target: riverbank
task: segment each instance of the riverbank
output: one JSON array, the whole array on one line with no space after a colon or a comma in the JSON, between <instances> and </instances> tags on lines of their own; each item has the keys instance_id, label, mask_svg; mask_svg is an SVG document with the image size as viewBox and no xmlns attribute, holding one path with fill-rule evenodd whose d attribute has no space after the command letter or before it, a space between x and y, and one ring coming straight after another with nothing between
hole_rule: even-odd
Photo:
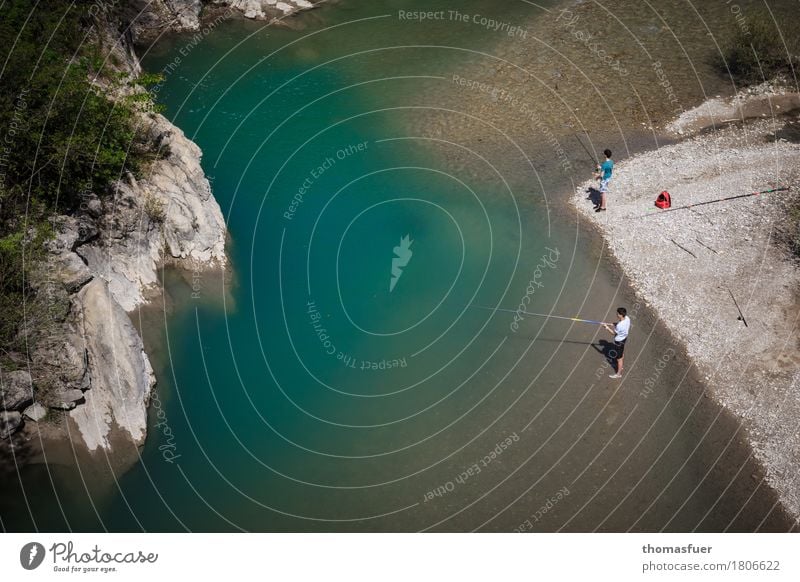
<instances>
[{"instance_id":1,"label":"riverbank","mask_svg":"<svg viewBox=\"0 0 800 582\"><path fill-rule=\"evenodd\" d=\"M608 201L608 212L597 214L586 197L592 182L581 183L570 200L581 218L598 228L628 282L686 348L687 354L703 375L709 395L742 420L745 437L787 511L796 519L800 516L800 431L800 381L798 347L798 289L800 273L787 248L780 242L800 185L800 146L790 141L797 118L794 114L761 119L760 109L756 120L711 119L718 128L723 120L728 126L690 137L679 143L641 154L617 164ZM767 194L667 213L657 210L653 203L658 192L669 190L675 207L778 187L790 187L791 191ZM729 103L719 109L707 104L680 116L692 124L672 127L688 133L710 125L701 121L709 111L729 112ZM763 95L753 95L751 100L764 101ZM745 320L739 319L737 303Z\"/></svg>"}]
</instances>

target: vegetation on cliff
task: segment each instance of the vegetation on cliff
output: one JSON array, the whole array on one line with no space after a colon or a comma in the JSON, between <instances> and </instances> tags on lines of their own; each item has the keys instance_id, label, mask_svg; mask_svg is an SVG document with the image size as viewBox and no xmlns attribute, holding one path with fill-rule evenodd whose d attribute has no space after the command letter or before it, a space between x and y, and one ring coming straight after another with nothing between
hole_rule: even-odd
<instances>
[{"instance_id":1,"label":"vegetation on cliff","mask_svg":"<svg viewBox=\"0 0 800 582\"><path fill-rule=\"evenodd\" d=\"M130 83L125 74L116 72L114 59L98 40L101 36L98 31L107 15L100 2L54 0L42 6L33 6L26 0L7 0L0 5L0 77L0 348L5 352L19 348L19 325L23 321L25 305L33 292L29 282L30 269L42 255L44 243L51 234L50 220L55 214L75 210L89 193L102 195L113 181L130 172L137 173L152 154L145 137L138 135L135 122L135 111L148 105L136 88L115 93L129 95L111 100L108 95Z\"/></svg>"}]
</instances>

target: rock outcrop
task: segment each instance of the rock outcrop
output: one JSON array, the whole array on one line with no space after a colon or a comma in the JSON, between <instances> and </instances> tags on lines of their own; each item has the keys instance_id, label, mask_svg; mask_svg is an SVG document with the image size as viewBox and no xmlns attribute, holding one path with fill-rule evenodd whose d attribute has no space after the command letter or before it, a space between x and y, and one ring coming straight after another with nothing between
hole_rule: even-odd
<instances>
[{"instance_id":1,"label":"rock outcrop","mask_svg":"<svg viewBox=\"0 0 800 582\"><path fill-rule=\"evenodd\" d=\"M23 416L27 419L38 422L44 419L47 415L47 410L44 406L39 403L35 403L23 410Z\"/></svg>"},{"instance_id":2,"label":"rock outcrop","mask_svg":"<svg viewBox=\"0 0 800 582\"><path fill-rule=\"evenodd\" d=\"M19 371L0 370L0 438L5 439L24 428L26 419L37 422L50 420L49 409L57 412L47 434L59 434L92 451L112 449L112 444L126 441L138 446L144 443L147 427L147 406L156 380L141 338L127 313L146 302L158 286L157 269L168 264L195 270L224 268L226 229L223 217L200 164L201 150L162 115L141 112L139 122L161 154L138 180L130 175L116 183L111 192L100 196L87 191L74 213L52 219L56 236L46 244L47 256L30 278L36 293L26 325L27 357L20 356ZM121 18L109 8L102 16L104 25L96 27L94 40L114 55L116 69L134 79L142 69L131 47L137 19L155 10L157 22L168 22L169 29L196 28L201 4L199 0L160 0L128 3ZM114 97L113 89L97 82Z\"/></svg>"},{"instance_id":3,"label":"rock outcrop","mask_svg":"<svg viewBox=\"0 0 800 582\"><path fill-rule=\"evenodd\" d=\"M154 162L145 176L137 180L131 176L117 183L112 194L103 200L90 195L75 215L61 217L56 227L57 235L49 245L49 256L35 284L39 287L40 310L49 315L34 324L37 329L31 353L32 384L37 387L37 402L53 410L67 411L88 450L110 449L112 430L139 446L146 436L146 409L155 378L141 338L127 314L144 303L158 287L158 269L168 263L195 270L224 267L226 230L223 216L200 165L200 149L161 115L142 115L141 123L148 124L153 142L159 144L166 156ZM24 383L14 376L14 408L30 404L34 398L22 399L17 387Z\"/></svg>"},{"instance_id":4,"label":"rock outcrop","mask_svg":"<svg viewBox=\"0 0 800 582\"><path fill-rule=\"evenodd\" d=\"M20 410L33 402L33 393L31 377L29 373L25 371L19 370L6 373L0 380L0 408L7 410Z\"/></svg>"},{"instance_id":5,"label":"rock outcrop","mask_svg":"<svg viewBox=\"0 0 800 582\"><path fill-rule=\"evenodd\" d=\"M127 4L122 18L130 24L130 31L135 39L155 38L167 31L197 30L199 28L202 5L201 0L130 0Z\"/></svg>"},{"instance_id":6,"label":"rock outcrop","mask_svg":"<svg viewBox=\"0 0 800 582\"><path fill-rule=\"evenodd\" d=\"M225 263L225 224L220 208L212 196L209 183L200 165L201 151L181 131L160 115L142 118L142 123L147 124L154 143L161 143L161 150L169 153L166 158L154 162L146 177L138 181L131 176L116 186L114 197L107 202L105 211L98 222L100 235L90 243L76 249L92 273L108 282L109 289L117 302L128 312L145 302L149 291L157 285L157 269L164 264L179 264L188 268L223 267Z\"/></svg>"}]
</instances>

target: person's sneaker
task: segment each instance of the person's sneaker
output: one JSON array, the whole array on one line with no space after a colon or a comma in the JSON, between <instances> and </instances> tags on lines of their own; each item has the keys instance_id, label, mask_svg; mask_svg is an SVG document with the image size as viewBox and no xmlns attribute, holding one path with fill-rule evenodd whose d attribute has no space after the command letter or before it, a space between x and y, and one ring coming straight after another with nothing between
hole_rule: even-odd
<instances>
[{"instance_id":1,"label":"person's sneaker","mask_svg":"<svg viewBox=\"0 0 800 582\"><path fill-rule=\"evenodd\" d=\"M622 378L622 375L618 373L617 373L610 375L609 378L613 379L617 379Z\"/></svg>"},{"instance_id":2,"label":"person's sneaker","mask_svg":"<svg viewBox=\"0 0 800 582\"><path fill-rule=\"evenodd\" d=\"M606 211L606 208L601 208L597 207L599 208L595 208L595 212L600 213L598 212Z\"/></svg>"}]
</instances>

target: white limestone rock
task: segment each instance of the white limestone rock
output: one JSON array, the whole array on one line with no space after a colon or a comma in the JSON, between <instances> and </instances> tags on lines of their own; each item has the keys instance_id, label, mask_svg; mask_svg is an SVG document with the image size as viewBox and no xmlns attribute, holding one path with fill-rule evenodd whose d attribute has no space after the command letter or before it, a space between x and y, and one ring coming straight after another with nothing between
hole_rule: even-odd
<instances>
[{"instance_id":1,"label":"white limestone rock","mask_svg":"<svg viewBox=\"0 0 800 582\"><path fill-rule=\"evenodd\" d=\"M100 220L101 235L94 241L78 248L77 252L85 259L91 272L107 281L114 298L127 312L146 302L148 293L157 283L157 272L160 265L167 263L177 264L190 269L224 267L226 263L225 250L226 227L220 207L212 195L209 183L200 165L201 152L197 145L185 137L184 133L159 114L145 120L150 124L150 130L168 156L153 163L147 175L138 181L131 177L117 186L114 199L106 203L106 213ZM162 209L163 219L153 215L153 207Z\"/></svg>"},{"instance_id":2,"label":"white limestone rock","mask_svg":"<svg viewBox=\"0 0 800 582\"><path fill-rule=\"evenodd\" d=\"M82 394L86 402L70 412L88 449L92 451L111 448L109 436L115 426L136 445L143 444L146 433L147 414L146 409L155 379L148 357L145 353L142 340L127 314L115 300L106 283L99 279L95 279L84 287L77 296L77 306L83 326L90 371L91 388Z\"/></svg>"},{"instance_id":3,"label":"white limestone rock","mask_svg":"<svg viewBox=\"0 0 800 582\"><path fill-rule=\"evenodd\" d=\"M23 416L26 418L35 422L38 422L44 419L47 415L47 410L42 404L38 403L34 403L23 411Z\"/></svg>"}]
</instances>

